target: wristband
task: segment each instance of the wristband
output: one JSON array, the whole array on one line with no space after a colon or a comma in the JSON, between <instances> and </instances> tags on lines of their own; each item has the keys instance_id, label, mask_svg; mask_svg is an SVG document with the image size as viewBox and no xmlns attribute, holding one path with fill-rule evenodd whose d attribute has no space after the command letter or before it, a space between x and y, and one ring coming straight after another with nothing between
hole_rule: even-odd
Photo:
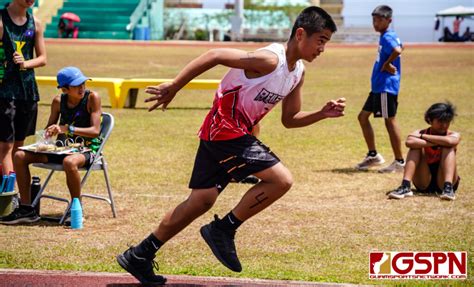
<instances>
[{"instance_id":1,"label":"wristband","mask_svg":"<svg viewBox=\"0 0 474 287\"><path fill-rule=\"evenodd\" d=\"M68 127L68 131L71 136L74 135L75 129L76 128L72 125L69 125Z\"/></svg>"}]
</instances>

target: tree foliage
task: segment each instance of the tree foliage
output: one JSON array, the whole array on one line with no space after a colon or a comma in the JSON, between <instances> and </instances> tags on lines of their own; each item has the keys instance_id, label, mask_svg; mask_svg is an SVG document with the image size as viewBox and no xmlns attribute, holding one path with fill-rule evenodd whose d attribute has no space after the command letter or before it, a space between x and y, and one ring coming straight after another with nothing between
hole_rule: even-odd
<instances>
[{"instance_id":1,"label":"tree foliage","mask_svg":"<svg viewBox=\"0 0 474 287\"><path fill-rule=\"evenodd\" d=\"M288 4L284 5L268 4L262 3L262 1L248 0L244 0L244 8L247 10L260 10L276 12L277 11L281 11L285 13L289 19L292 24L296 18L303 9L307 7L310 4L308 0L308 5L297 4Z\"/></svg>"}]
</instances>

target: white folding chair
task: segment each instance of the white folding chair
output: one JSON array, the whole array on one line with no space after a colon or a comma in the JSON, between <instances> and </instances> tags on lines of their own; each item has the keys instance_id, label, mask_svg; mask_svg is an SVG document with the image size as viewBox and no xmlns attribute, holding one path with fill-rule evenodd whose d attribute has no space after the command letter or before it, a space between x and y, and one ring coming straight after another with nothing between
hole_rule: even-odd
<instances>
[{"instance_id":1,"label":"white folding chair","mask_svg":"<svg viewBox=\"0 0 474 287\"><path fill-rule=\"evenodd\" d=\"M112 191L110 185L106 160L102 151L114 127L114 119L112 115L108 113L102 113L102 119L100 137L102 138L102 142L97 152L93 162L89 167L79 169L86 172L81 181L81 191L83 188L92 170L102 170L104 174L108 195L108 197L84 193L81 193L81 198L86 197L106 201L111 207L114 219L116 216L116 211ZM68 200L68 199L55 196L43 194L46 187L52 176L55 171L64 171L63 165L54 163L36 163L32 166L50 170L50 171L40 190L34 200L31 206L35 207L39 202L41 198L49 198L55 200L66 202L67 206L63 214L59 219L59 223L63 225L71 206L72 201Z\"/></svg>"}]
</instances>

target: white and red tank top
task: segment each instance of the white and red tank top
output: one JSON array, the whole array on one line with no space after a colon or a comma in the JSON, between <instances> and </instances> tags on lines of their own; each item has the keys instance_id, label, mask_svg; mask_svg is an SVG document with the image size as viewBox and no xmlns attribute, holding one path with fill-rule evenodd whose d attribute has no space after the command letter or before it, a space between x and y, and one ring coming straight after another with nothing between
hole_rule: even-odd
<instances>
[{"instance_id":1,"label":"white and red tank top","mask_svg":"<svg viewBox=\"0 0 474 287\"><path fill-rule=\"evenodd\" d=\"M304 65L301 60L297 61L295 69L290 71L286 61L285 48L282 44L275 43L261 49L269 50L278 56L278 64L275 70L264 76L251 79L247 78L244 70L231 68L222 79L216 92L212 108L206 117L199 131L199 136L202 140L211 141L230 140L247 134L251 134L252 127L256 124L279 102L289 94L297 85L300 81L304 70Z\"/></svg>"}]
</instances>

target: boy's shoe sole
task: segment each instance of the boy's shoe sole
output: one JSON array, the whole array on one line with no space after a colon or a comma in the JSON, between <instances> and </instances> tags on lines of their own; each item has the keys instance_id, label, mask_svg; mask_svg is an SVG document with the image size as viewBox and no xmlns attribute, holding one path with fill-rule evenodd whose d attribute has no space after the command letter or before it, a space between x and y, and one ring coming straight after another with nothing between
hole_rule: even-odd
<instances>
[{"instance_id":1,"label":"boy's shoe sole","mask_svg":"<svg viewBox=\"0 0 474 287\"><path fill-rule=\"evenodd\" d=\"M38 216L35 217L29 217L19 218L15 220L9 221L0 221L0 224L8 225L12 225L26 223L34 223L40 220L42 218Z\"/></svg>"},{"instance_id":2,"label":"boy's shoe sole","mask_svg":"<svg viewBox=\"0 0 474 287\"><path fill-rule=\"evenodd\" d=\"M207 244L211 249L211 250L217 259L225 266L231 270L235 272L240 272L242 271L241 267L240 269L236 269L231 266L225 262L225 261L221 255L217 247L214 243L211 236L210 231L210 226L209 224L201 227L200 231L201 235Z\"/></svg>"},{"instance_id":3,"label":"boy's shoe sole","mask_svg":"<svg viewBox=\"0 0 474 287\"><path fill-rule=\"evenodd\" d=\"M164 285L167 281L165 277L162 282L157 282L149 281L140 274L129 262L125 257L123 254L116 255L116 259L118 263L121 267L132 275L139 281L143 284L145 284Z\"/></svg>"},{"instance_id":4,"label":"boy's shoe sole","mask_svg":"<svg viewBox=\"0 0 474 287\"><path fill-rule=\"evenodd\" d=\"M440 198L444 200L452 201L455 200L455 196L451 197L451 196L444 195L440 195Z\"/></svg>"},{"instance_id":5,"label":"boy's shoe sole","mask_svg":"<svg viewBox=\"0 0 474 287\"><path fill-rule=\"evenodd\" d=\"M411 197L413 196L413 192L411 191L407 193L402 195L399 195L391 193L387 196L391 199L402 199L406 197Z\"/></svg>"}]
</instances>

